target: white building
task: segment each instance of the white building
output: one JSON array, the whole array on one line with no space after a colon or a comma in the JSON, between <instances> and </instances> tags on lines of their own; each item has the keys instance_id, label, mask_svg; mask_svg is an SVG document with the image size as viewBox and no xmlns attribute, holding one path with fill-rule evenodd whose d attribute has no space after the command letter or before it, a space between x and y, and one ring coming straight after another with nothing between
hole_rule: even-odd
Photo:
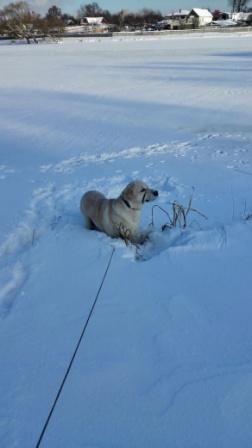
<instances>
[{"instance_id":1,"label":"white building","mask_svg":"<svg viewBox=\"0 0 252 448\"><path fill-rule=\"evenodd\" d=\"M249 13L242 12L238 12L234 13L231 13L231 19L237 22L246 23L244 24L251 22L251 18L252 14L251 12Z\"/></svg>"},{"instance_id":2,"label":"white building","mask_svg":"<svg viewBox=\"0 0 252 448\"><path fill-rule=\"evenodd\" d=\"M83 27L84 31L93 32L103 32L108 31L108 25L105 21L103 17L83 17L85 18L81 19L81 25L83 25Z\"/></svg>"},{"instance_id":3,"label":"white building","mask_svg":"<svg viewBox=\"0 0 252 448\"><path fill-rule=\"evenodd\" d=\"M205 26L212 22L213 17L211 13L206 9L195 8L191 10L188 17L188 20L194 22L196 26L203 27L201 26Z\"/></svg>"},{"instance_id":4,"label":"white building","mask_svg":"<svg viewBox=\"0 0 252 448\"><path fill-rule=\"evenodd\" d=\"M170 19L171 20L182 20L187 19L188 16L190 12L189 10L185 10L179 9L181 10L171 12L166 15L165 18L166 20Z\"/></svg>"},{"instance_id":5,"label":"white building","mask_svg":"<svg viewBox=\"0 0 252 448\"><path fill-rule=\"evenodd\" d=\"M189 15L190 11L189 10L185 10L179 9L181 10L171 12L166 15L164 19L156 24L158 25L160 29L179 29L185 27L187 22L187 19Z\"/></svg>"}]
</instances>

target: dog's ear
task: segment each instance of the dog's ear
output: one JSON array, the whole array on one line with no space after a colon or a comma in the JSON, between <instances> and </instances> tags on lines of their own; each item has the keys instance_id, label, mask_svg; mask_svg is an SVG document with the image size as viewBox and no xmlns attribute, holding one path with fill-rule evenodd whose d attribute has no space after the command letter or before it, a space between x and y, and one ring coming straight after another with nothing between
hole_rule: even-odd
<instances>
[{"instance_id":1,"label":"dog's ear","mask_svg":"<svg viewBox=\"0 0 252 448\"><path fill-rule=\"evenodd\" d=\"M134 200L134 186L132 185L130 185L125 189L124 194L125 199L130 200L128 201Z\"/></svg>"}]
</instances>

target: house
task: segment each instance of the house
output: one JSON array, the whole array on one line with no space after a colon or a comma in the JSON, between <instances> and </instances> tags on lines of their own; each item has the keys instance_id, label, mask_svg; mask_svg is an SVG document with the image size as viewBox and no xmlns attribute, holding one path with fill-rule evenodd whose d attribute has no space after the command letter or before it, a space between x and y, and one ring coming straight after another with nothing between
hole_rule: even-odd
<instances>
[{"instance_id":1,"label":"house","mask_svg":"<svg viewBox=\"0 0 252 448\"><path fill-rule=\"evenodd\" d=\"M102 17L86 17L82 18L80 23L83 27L83 30L87 32L107 32L109 27L104 18Z\"/></svg>"},{"instance_id":2,"label":"house","mask_svg":"<svg viewBox=\"0 0 252 448\"><path fill-rule=\"evenodd\" d=\"M223 20L227 20L232 19L232 14L230 12L219 10L214 10L212 14L213 15L213 19L214 21Z\"/></svg>"},{"instance_id":3,"label":"house","mask_svg":"<svg viewBox=\"0 0 252 448\"><path fill-rule=\"evenodd\" d=\"M188 16L188 22L189 22L193 23L196 27L202 27L207 25L212 22L213 17L211 13L211 12L206 9L195 8L191 10Z\"/></svg>"},{"instance_id":4,"label":"house","mask_svg":"<svg viewBox=\"0 0 252 448\"><path fill-rule=\"evenodd\" d=\"M242 25L242 24L246 25L247 24L251 24L252 20L252 13L250 12L235 12L237 13L232 13L232 20L233 20Z\"/></svg>"},{"instance_id":5,"label":"house","mask_svg":"<svg viewBox=\"0 0 252 448\"><path fill-rule=\"evenodd\" d=\"M188 10L181 10L180 8L180 10L169 13L164 17L164 19L157 24L160 29L179 29L185 27L187 24L187 19L190 11Z\"/></svg>"},{"instance_id":6,"label":"house","mask_svg":"<svg viewBox=\"0 0 252 448\"><path fill-rule=\"evenodd\" d=\"M181 10L180 8L180 10L172 12L167 14L164 19L169 20L183 20L187 19L188 16L190 12L189 10Z\"/></svg>"}]
</instances>

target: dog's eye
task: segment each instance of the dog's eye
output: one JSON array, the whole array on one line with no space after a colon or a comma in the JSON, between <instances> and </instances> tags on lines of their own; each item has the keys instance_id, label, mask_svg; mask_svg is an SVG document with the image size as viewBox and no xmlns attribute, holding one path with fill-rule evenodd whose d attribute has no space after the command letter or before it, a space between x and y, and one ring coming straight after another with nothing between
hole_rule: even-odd
<instances>
[{"instance_id":1,"label":"dog's eye","mask_svg":"<svg viewBox=\"0 0 252 448\"><path fill-rule=\"evenodd\" d=\"M144 187L143 190L142 188L140 192L145 192L146 190Z\"/></svg>"}]
</instances>

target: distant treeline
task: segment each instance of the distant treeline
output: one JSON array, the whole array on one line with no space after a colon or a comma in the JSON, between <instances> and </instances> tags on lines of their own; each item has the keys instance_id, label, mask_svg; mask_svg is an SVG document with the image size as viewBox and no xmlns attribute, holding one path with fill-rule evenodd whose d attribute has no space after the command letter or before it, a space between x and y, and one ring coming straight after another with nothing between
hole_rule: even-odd
<instances>
[{"instance_id":1,"label":"distant treeline","mask_svg":"<svg viewBox=\"0 0 252 448\"><path fill-rule=\"evenodd\" d=\"M63 12L58 6L54 5L48 9L47 13L43 16L32 10L29 4L25 1L17 1L6 6L0 9L0 35L14 39L26 39L29 44L32 41L37 42L39 37L56 37L62 34L66 26L71 25L77 25L82 23L85 17L103 17L105 23L109 24L112 31L119 31L127 27L139 27L141 28L151 26L164 18L160 11L146 8L134 13L126 10L122 10L116 13L112 13L108 10L102 9L96 2L81 5L75 16ZM228 0L233 11L242 11L247 10L247 6L250 0Z\"/></svg>"},{"instance_id":2,"label":"distant treeline","mask_svg":"<svg viewBox=\"0 0 252 448\"><path fill-rule=\"evenodd\" d=\"M163 18L161 12L146 8L136 13L132 13L125 10L122 10L116 13L111 13L110 11L102 9L96 2L80 6L75 16L63 12L59 7L55 5L49 8L46 14L43 16L32 10L29 4L25 1L17 1L6 6L0 10L0 34L15 39L26 39L29 44L32 41L37 42L38 37L43 36L56 36L61 35L64 31L65 26L70 25L79 25L84 17L103 17L105 21L113 26L118 30L126 26L141 26L157 22Z\"/></svg>"}]
</instances>

